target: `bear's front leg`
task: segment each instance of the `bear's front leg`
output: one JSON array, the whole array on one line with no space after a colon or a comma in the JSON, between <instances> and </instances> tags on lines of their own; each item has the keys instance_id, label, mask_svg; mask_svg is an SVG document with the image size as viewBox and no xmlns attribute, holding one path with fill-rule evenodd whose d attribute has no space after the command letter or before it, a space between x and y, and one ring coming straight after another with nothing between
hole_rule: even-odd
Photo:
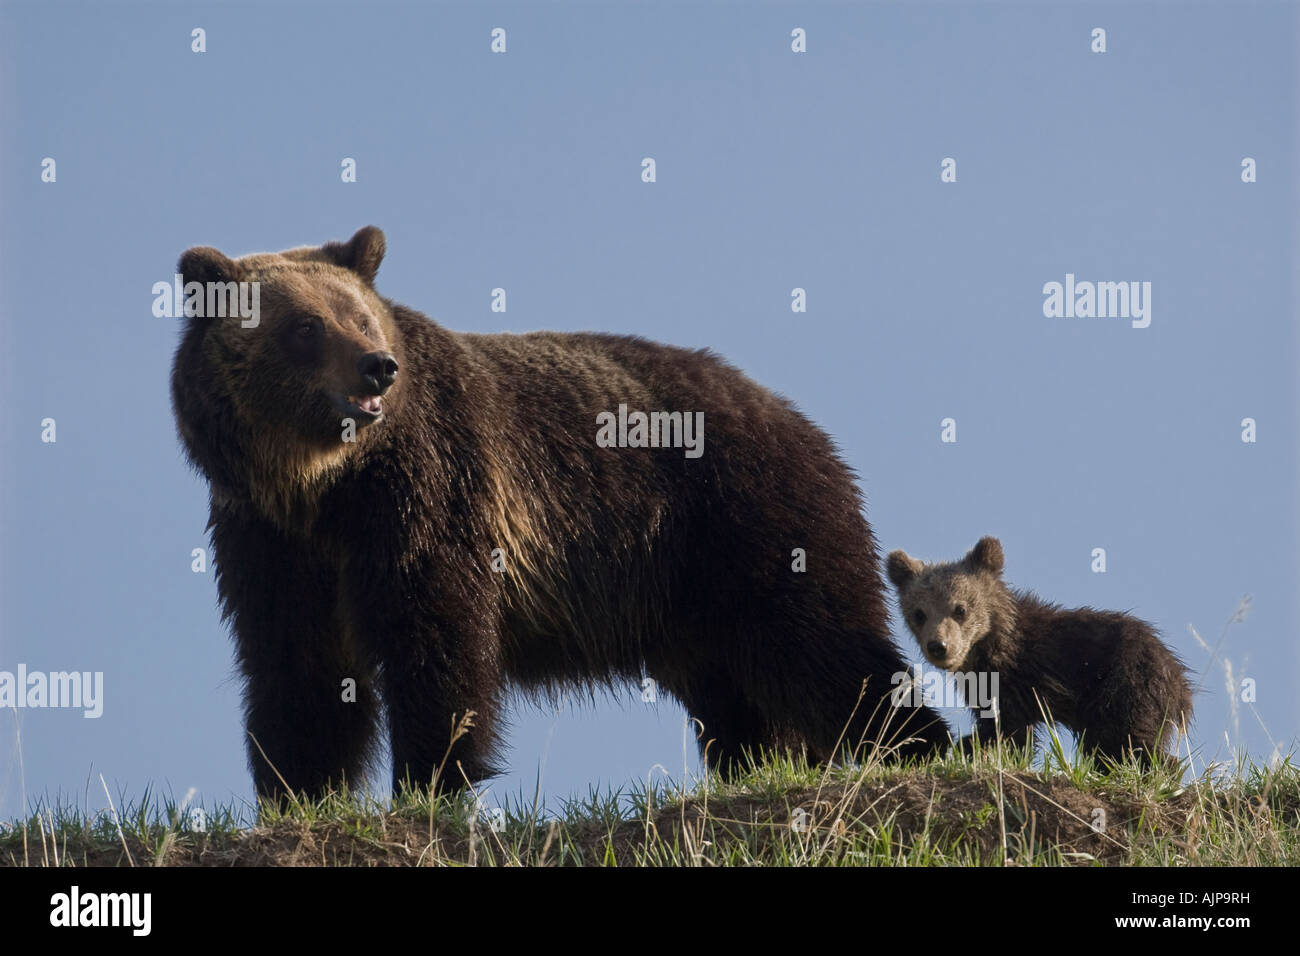
<instances>
[{"instance_id":1,"label":"bear's front leg","mask_svg":"<svg viewBox=\"0 0 1300 956\"><path fill-rule=\"evenodd\" d=\"M330 564L300 539L289 537L261 518L233 509L213 509L211 521L217 585L225 616L232 622L239 664L244 680L246 747L257 794L260 798L281 799L287 789L316 797L344 783L355 783L362 776L377 727L378 708L368 669L342 629L337 616L337 577Z\"/></svg>"},{"instance_id":2,"label":"bear's front leg","mask_svg":"<svg viewBox=\"0 0 1300 956\"><path fill-rule=\"evenodd\" d=\"M348 615L377 665L392 747L394 794L409 785L448 793L500 772L494 761L503 669L495 603L491 591L475 591L473 576L430 559L412 561L379 573L353 565L342 574L349 594Z\"/></svg>"},{"instance_id":3,"label":"bear's front leg","mask_svg":"<svg viewBox=\"0 0 1300 956\"><path fill-rule=\"evenodd\" d=\"M438 649L419 662L404 656L400 667L386 661L383 670L383 693L387 704L393 764L393 794L405 788L436 788L436 792L452 792L501 772L494 760L497 743L496 726L499 708L495 667L488 666L474 645L484 639L470 630L445 625L432 638Z\"/></svg>"}]
</instances>

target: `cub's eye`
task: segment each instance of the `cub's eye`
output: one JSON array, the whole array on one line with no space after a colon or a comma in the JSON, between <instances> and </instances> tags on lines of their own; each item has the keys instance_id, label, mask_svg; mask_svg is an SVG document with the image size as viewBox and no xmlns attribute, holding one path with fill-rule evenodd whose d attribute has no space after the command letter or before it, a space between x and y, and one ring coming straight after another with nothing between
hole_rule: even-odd
<instances>
[{"instance_id":1,"label":"cub's eye","mask_svg":"<svg viewBox=\"0 0 1300 956\"><path fill-rule=\"evenodd\" d=\"M363 335L368 335L370 331L370 324L368 320L363 320L360 325L360 330Z\"/></svg>"},{"instance_id":2,"label":"cub's eye","mask_svg":"<svg viewBox=\"0 0 1300 956\"><path fill-rule=\"evenodd\" d=\"M923 626L926 620L926 615L924 611L919 608L912 613L912 619L914 626L919 627Z\"/></svg>"},{"instance_id":3,"label":"cub's eye","mask_svg":"<svg viewBox=\"0 0 1300 956\"><path fill-rule=\"evenodd\" d=\"M952 615L953 619L959 622L965 621L966 615L966 609L962 605L958 605L953 608Z\"/></svg>"},{"instance_id":4,"label":"cub's eye","mask_svg":"<svg viewBox=\"0 0 1300 956\"><path fill-rule=\"evenodd\" d=\"M304 318L299 321L296 327L296 334L301 338L309 338L315 335L320 325L319 319L313 318Z\"/></svg>"}]
</instances>

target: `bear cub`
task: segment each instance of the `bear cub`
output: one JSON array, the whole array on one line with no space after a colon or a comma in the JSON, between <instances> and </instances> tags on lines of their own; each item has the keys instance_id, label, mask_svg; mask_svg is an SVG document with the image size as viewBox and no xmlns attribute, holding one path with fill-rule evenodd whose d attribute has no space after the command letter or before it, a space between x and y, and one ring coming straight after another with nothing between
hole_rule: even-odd
<instances>
[{"instance_id":1,"label":"bear cub","mask_svg":"<svg viewBox=\"0 0 1300 956\"><path fill-rule=\"evenodd\" d=\"M1127 614L1086 608L1065 609L1024 591L1012 590L1003 582L1004 553L998 539L984 536L961 561L927 565L898 550L887 556L887 575L898 591L901 612L928 661L949 672L997 676L990 693L996 699L1004 737L1020 746L1032 740L1036 726L1044 720L1038 700L1054 720L1080 736L1080 745L1114 761L1130 750L1147 764L1162 756L1191 718L1192 696L1184 664L1164 645L1150 625ZM983 709L972 708L976 718L975 737L988 744L997 736L991 701L982 701ZM961 742L969 749L970 737Z\"/></svg>"}]
</instances>

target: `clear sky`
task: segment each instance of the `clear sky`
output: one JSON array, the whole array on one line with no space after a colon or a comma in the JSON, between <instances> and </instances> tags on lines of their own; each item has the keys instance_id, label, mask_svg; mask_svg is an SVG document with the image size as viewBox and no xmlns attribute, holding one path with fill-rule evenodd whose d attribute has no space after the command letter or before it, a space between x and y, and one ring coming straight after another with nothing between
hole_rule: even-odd
<instances>
[{"instance_id":1,"label":"clear sky","mask_svg":"<svg viewBox=\"0 0 1300 956\"><path fill-rule=\"evenodd\" d=\"M234 255L341 239L374 222L389 238L378 289L457 331L602 330L715 349L822 424L860 475L880 545L934 560L960 556L984 533L1002 538L1010 582L1066 604L1130 610L1155 624L1203 680L1192 741L1203 759L1292 748L1300 723L1297 563L1297 6L1291 3L521 4L0 4L0 436L0 669L103 671L103 716L64 710L0 711L0 817L46 795L102 806L101 772L116 796L195 789L206 803L250 797L231 644L218 619L212 574L191 572L191 549L205 546L206 488L181 460L167 386L179 323L151 315L152 284L169 280L181 251L205 243ZM697 766L683 751L681 709L627 695L563 710L523 705L512 714L508 774L492 792L563 797ZM1043 286L1076 280L1151 282L1149 328L1116 318L1045 317ZM1254 702L1242 702L1189 630L1215 645L1244 595L1251 609L1222 639L1235 679L1254 679ZM507 289L508 313L489 310L494 287ZM490 52L492 28L506 29L507 53ZM343 158L356 159L357 183L340 181ZM206 29L206 53L191 52L192 28ZM807 53L791 52L794 28L806 29ZM657 182L641 182L643 158L656 160ZM806 289L807 312L791 311L794 288ZM940 441L943 419L955 419L956 443ZM943 159L956 160L956 182L941 182ZM1096 27L1106 29L1106 53L1091 52ZM1106 573L1092 571L1094 548L1106 549ZM41 181L44 158L55 159L56 182ZM1256 442L1242 442L1244 418L1256 421ZM1244 158L1254 159L1257 182L1242 182ZM41 441L45 418L56 421L56 442Z\"/></svg>"}]
</instances>

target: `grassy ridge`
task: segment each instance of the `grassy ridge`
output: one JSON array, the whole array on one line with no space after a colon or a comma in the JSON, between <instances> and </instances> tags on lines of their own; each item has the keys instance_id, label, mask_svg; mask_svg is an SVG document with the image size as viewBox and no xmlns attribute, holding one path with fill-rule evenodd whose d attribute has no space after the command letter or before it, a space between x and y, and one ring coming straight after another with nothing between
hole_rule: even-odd
<instances>
[{"instance_id":1,"label":"grassy ridge","mask_svg":"<svg viewBox=\"0 0 1300 956\"><path fill-rule=\"evenodd\" d=\"M69 807L41 807L25 820L0 825L0 865L214 866L533 865L706 866L761 865L1246 865L1300 865L1300 770L1287 758L1268 768L1251 763L1213 767L1189 782L1175 769L1142 770L1135 764L1104 767L1085 756L1067 759L1053 742L1036 770L1029 751L1001 750L947 757L903 767L880 764L827 770L784 759L767 760L732 782L709 779L684 790L662 786L593 795L569 802L559 813L545 813L521 800L496 819L477 810L472 795L436 799L410 792L384 802L346 792L279 812L265 811L246 827L247 806L209 808L201 833L187 824L191 815L174 801L145 796L135 805L92 815Z\"/></svg>"}]
</instances>

